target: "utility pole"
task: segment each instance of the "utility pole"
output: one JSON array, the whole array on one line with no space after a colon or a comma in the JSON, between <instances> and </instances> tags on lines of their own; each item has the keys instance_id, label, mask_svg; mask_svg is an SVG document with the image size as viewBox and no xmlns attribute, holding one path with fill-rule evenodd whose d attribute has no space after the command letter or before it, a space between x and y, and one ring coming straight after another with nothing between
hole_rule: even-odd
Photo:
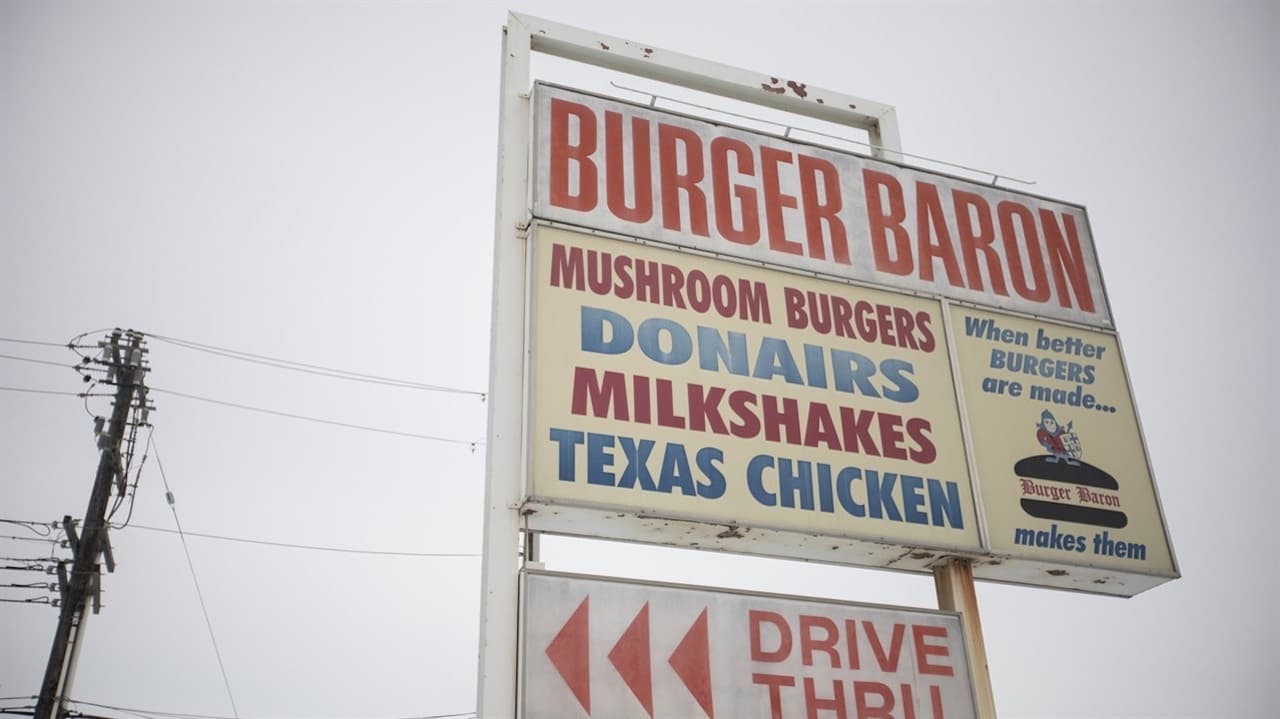
<instances>
[{"instance_id":1,"label":"utility pole","mask_svg":"<svg viewBox=\"0 0 1280 719\"><path fill-rule=\"evenodd\" d=\"M117 330L102 344L103 357L95 362L106 366L106 384L115 384L116 390L111 416L99 438L100 456L95 479L79 536L70 517L63 518L73 555L70 577L66 575L65 564L59 564L59 583L62 594L59 619L34 715L38 719L57 719L65 713L60 710L68 691L86 615L85 610L91 598L95 614L100 606L100 558L104 553L109 572L115 568L107 535L106 512L114 483L122 496L127 490L127 480L122 459L121 446L136 407L144 418L147 411L144 378L148 370L144 363L143 335L138 332Z\"/></svg>"}]
</instances>

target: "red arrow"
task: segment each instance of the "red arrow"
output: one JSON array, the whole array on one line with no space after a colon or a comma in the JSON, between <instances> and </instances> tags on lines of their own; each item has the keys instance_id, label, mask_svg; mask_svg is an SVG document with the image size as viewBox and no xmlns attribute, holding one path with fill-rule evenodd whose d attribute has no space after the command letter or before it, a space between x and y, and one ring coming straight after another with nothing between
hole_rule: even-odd
<instances>
[{"instance_id":1,"label":"red arrow","mask_svg":"<svg viewBox=\"0 0 1280 719\"><path fill-rule=\"evenodd\" d=\"M704 711L709 719L714 719L711 679L708 633L708 611L705 607L667 661Z\"/></svg>"},{"instance_id":2,"label":"red arrow","mask_svg":"<svg viewBox=\"0 0 1280 719\"><path fill-rule=\"evenodd\" d=\"M646 602L610 652L608 658L632 692L652 719L653 715L653 698L649 630L649 606Z\"/></svg>"},{"instance_id":3,"label":"red arrow","mask_svg":"<svg viewBox=\"0 0 1280 719\"><path fill-rule=\"evenodd\" d=\"M589 637L588 623L589 605L589 596L586 596L547 647L546 654L586 712L590 717L590 680L588 643Z\"/></svg>"}]
</instances>

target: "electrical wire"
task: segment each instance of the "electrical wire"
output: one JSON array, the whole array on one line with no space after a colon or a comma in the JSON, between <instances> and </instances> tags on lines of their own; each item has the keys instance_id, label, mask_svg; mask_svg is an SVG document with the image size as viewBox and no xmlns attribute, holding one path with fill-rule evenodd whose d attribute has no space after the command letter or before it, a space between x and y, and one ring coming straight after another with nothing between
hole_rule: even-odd
<instances>
[{"instance_id":1,"label":"electrical wire","mask_svg":"<svg viewBox=\"0 0 1280 719\"><path fill-rule=\"evenodd\" d=\"M42 537L49 537L52 533L53 526L48 523L29 520L20 520L5 518L0 518L0 523L15 524L23 527Z\"/></svg>"},{"instance_id":2,"label":"electrical wire","mask_svg":"<svg viewBox=\"0 0 1280 719\"><path fill-rule=\"evenodd\" d=\"M91 396L86 393L37 389L6 386L0 386L0 390L7 391L29 393L51 395L76 396L76 397ZM105 395L92 395L95 396L107 396Z\"/></svg>"},{"instance_id":3,"label":"electrical wire","mask_svg":"<svg viewBox=\"0 0 1280 719\"><path fill-rule=\"evenodd\" d=\"M351 371L257 354L150 333L144 333L147 337L177 346L229 358L252 363L339 379L392 386L402 388L476 396L485 399L485 393L480 391L425 383Z\"/></svg>"},{"instance_id":4,"label":"electrical wire","mask_svg":"<svg viewBox=\"0 0 1280 719\"><path fill-rule=\"evenodd\" d=\"M257 407L159 388L152 386L148 390L183 398L236 408L244 410L324 424L400 436L468 446L473 450L484 442L480 440L466 440L407 432L338 421Z\"/></svg>"},{"instance_id":5,"label":"electrical wire","mask_svg":"<svg viewBox=\"0 0 1280 719\"><path fill-rule=\"evenodd\" d=\"M7 337L0 337L0 342L6 342L24 344L49 346L58 347L67 347L68 343L63 343Z\"/></svg>"},{"instance_id":6,"label":"electrical wire","mask_svg":"<svg viewBox=\"0 0 1280 719\"><path fill-rule=\"evenodd\" d=\"M69 698L65 701L69 703L129 713L139 716L154 717L164 717L172 719L233 719L224 715L217 715L166 711L116 706ZM476 716L476 711L468 711L468 712L397 717L391 719L459 719ZM17 697L14 699L22 699L28 697Z\"/></svg>"},{"instance_id":7,"label":"electrical wire","mask_svg":"<svg viewBox=\"0 0 1280 719\"><path fill-rule=\"evenodd\" d=\"M156 455L156 462L166 491L166 495L184 551L205 621L213 647L224 685L235 719L239 719L238 712L209 614L199 583L186 539L183 533L170 486L168 482L158 450L158 445L152 445Z\"/></svg>"},{"instance_id":8,"label":"electrical wire","mask_svg":"<svg viewBox=\"0 0 1280 719\"><path fill-rule=\"evenodd\" d=\"M480 553L454 553L414 552L379 550L368 550L338 547L311 545L252 539L222 535L186 531L185 536L287 548L365 555L412 557L454 558L473 557L479 557ZM138 524L134 524L131 528L168 533L178 533L174 530Z\"/></svg>"},{"instance_id":9,"label":"electrical wire","mask_svg":"<svg viewBox=\"0 0 1280 719\"><path fill-rule=\"evenodd\" d=\"M6 354L0 354L0 359L6 359L18 361L55 366L59 367L76 369L76 365L70 365L60 362L51 361Z\"/></svg>"},{"instance_id":10,"label":"electrical wire","mask_svg":"<svg viewBox=\"0 0 1280 719\"><path fill-rule=\"evenodd\" d=\"M129 493L129 508L123 523L119 525L111 525L112 529L120 530L129 526L136 501L138 485L152 446L152 436L154 432L153 425L150 429L145 447ZM120 496L107 517L108 524L120 506L124 496Z\"/></svg>"}]
</instances>

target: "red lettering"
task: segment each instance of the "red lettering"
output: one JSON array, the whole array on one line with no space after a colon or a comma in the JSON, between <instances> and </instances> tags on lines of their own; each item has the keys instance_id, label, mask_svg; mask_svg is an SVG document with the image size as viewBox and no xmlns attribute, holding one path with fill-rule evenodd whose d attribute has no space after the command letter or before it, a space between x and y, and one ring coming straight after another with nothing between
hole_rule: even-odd
<instances>
[{"instance_id":1,"label":"red lettering","mask_svg":"<svg viewBox=\"0 0 1280 719\"><path fill-rule=\"evenodd\" d=\"M898 275L910 274L914 266L914 260L911 254L909 234L902 225L906 215L902 188L897 179L888 174L864 168L863 174L864 188L867 205L869 232L876 270ZM893 236L893 248L891 257L888 236L891 232ZM887 194L888 209L886 210L882 191Z\"/></svg>"},{"instance_id":2,"label":"red lettering","mask_svg":"<svg viewBox=\"0 0 1280 719\"><path fill-rule=\"evenodd\" d=\"M836 678L832 680L833 695L829 698L820 698L816 696L816 688L814 679L806 676L803 681L805 706L807 719L818 719L818 711L834 711L837 719L847 719L847 709L845 701L844 688L842 682Z\"/></svg>"},{"instance_id":3,"label":"red lettering","mask_svg":"<svg viewBox=\"0 0 1280 719\"><path fill-rule=\"evenodd\" d=\"M805 666L813 666L813 654L815 650L825 652L828 656L832 668L840 668L841 664L838 652L835 647L838 640L839 631L835 623L827 617L808 615L800 615L799 620L800 645L802 661ZM819 640L815 635L815 630L821 630L825 636Z\"/></svg>"},{"instance_id":4,"label":"red lettering","mask_svg":"<svg viewBox=\"0 0 1280 719\"><path fill-rule=\"evenodd\" d=\"M748 615L750 634L750 645L751 661L756 662L782 662L789 656L792 646L792 638L788 623L779 613L761 610L749 610ZM766 623L773 625L778 633L778 645L776 649L767 652L762 646L761 628Z\"/></svg>"},{"instance_id":5,"label":"red lettering","mask_svg":"<svg viewBox=\"0 0 1280 719\"><path fill-rule=\"evenodd\" d=\"M830 161L800 154L797 160L799 173L801 202L803 207L809 256L824 260L826 256L822 225L825 220L830 234L833 261L846 265L851 264L845 227L838 214L842 207L838 169ZM823 202L818 198L818 178L821 174Z\"/></svg>"},{"instance_id":6,"label":"red lettering","mask_svg":"<svg viewBox=\"0 0 1280 719\"><path fill-rule=\"evenodd\" d=\"M992 245L995 239L990 209L985 200L978 194L954 189L953 194L959 239L969 288L981 291L985 288L978 258L980 252L991 282L992 291L1001 296L1008 296L999 256ZM974 213L977 218L977 229L973 225Z\"/></svg>"},{"instance_id":7,"label":"red lettering","mask_svg":"<svg viewBox=\"0 0 1280 719\"><path fill-rule=\"evenodd\" d=\"M905 624L895 624L893 631L887 653L873 623L866 620L862 621L863 629L881 670L888 672L896 672L900 658L905 631Z\"/></svg>"},{"instance_id":8,"label":"red lettering","mask_svg":"<svg viewBox=\"0 0 1280 719\"><path fill-rule=\"evenodd\" d=\"M954 287L962 287L964 284L954 252L936 186L922 182L916 182L916 204L919 275L923 280L932 282L934 278L934 259L942 259L948 282Z\"/></svg>"},{"instance_id":9,"label":"red lettering","mask_svg":"<svg viewBox=\"0 0 1280 719\"><path fill-rule=\"evenodd\" d=\"M583 367L575 367L572 393L571 412L576 415L585 416L606 417L625 421L629 419L625 376L622 372L604 371L602 379L597 377L595 370Z\"/></svg>"},{"instance_id":10,"label":"red lettering","mask_svg":"<svg viewBox=\"0 0 1280 719\"><path fill-rule=\"evenodd\" d=\"M652 181L650 151L649 124L644 118L632 117L631 127L634 206L628 207L626 203L626 188L623 173L625 165L623 147L622 116L619 112L605 112L605 129L606 143L605 152L607 205L611 213L625 221L640 223L647 222L653 215Z\"/></svg>"},{"instance_id":11,"label":"red lettering","mask_svg":"<svg viewBox=\"0 0 1280 719\"><path fill-rule=\"evenodd\" d=\"M794 677L761 673L753 673L752 680L754 684L761 684L768 687L771 715L771 719L784 719L782 712L781 686L793 687L795 683Z\"/></svg>"},{"instance_id":12,"label":"red lettering","mask_svg":"<svg viewBox=\"0 0 1280 719\"><path fill-rule=\"evenodd\" d=\"M944 676L954 676L954 668L947 664L934 664L929 657L949 657L949 651L947 645L929 644L926 640L932 637L940 638L945 642L947 635L946 627L919 625L912 625L912 631L917 670L923 674L930 674Z\"/></svg>"},{"instance_id":13,"label":"red lettering","mask_svg":"<svg viewBox=\"0 0 1280 719\"><path fill-rule=\"evenodd\" d=\"M597 148L596 119L588 106L559 99L553 97L550 108L550 137L549 200L552 205L568 209L586 212L595 208L598 202L597 187L598 178L596 166L590 158ZM577 170L578 194L572 194L570 188L570 162L575 164ZM569 144L570 116L576 118L578 134L577 144Z\"/></svg>"},{"instance_id":14,"label":"red lettering","mask_svg":"<svg viewBox=\"0 0 1280 719\"><path fill-rule=\"evenodd\" d=\"M1037 302L1043 302L1048 299L1050 290L1046 279L1039 239L1034 217L1029 209L1022 205L1011 201L1002 201L997 206L997 213L1005 251L1006 260L1014 289L1020 297ZM1034 287L1028 285L1024 273L1022 252L1019 246L1019 235L1022 239L1022 244L1026 249L1026 258L1031 268ZM1023 232L1019 233L1015 227L1015 217Z\"/></svg>"},{"instance_id":15,"label":"red lettering","mask_svg":"<svg viewBox=\"0 0 1280 719\"><path fill-rule=\"evenodd\" d=\"M1074 217L1068 213L1063 215L1066 234L1065 241L1052 210L1042 208L1039 212L1051 268L1060 305L1065 308L1071 306L1068 296L1068 280L1081 309L1090 312L1096 311L1078 238Z\"/></svg>"},{"instance_id":16,"label":"red lettering","mask_svg":"<svg viewBox=\"0 0 1280 719\"><path fill-rule=\"evenodd\" d=\"M698 183L704 179L704 171L701 140L695 131L660 122L658 129L659 141L659 158L662 196L663 228L678 231L682 229L680 214L680 191L684 192L688 201L690 232L705 237L709 236L706 198ZM681 174L678 161L679 156L684 158L685 170ZM678 154L677 143L683 146L683 152Z\"/></svg>"},{"instance_id":17,"label":"red lettering","mask_svg":"<svg viewBox=\"0 0 1280 719\"><path fill-rule=\"evenodd\" d=\"M760 229L756 190L750 186L739 184L730 184L729 176L728 155L732 153L736 159L736 171L749 177L755 175L754 158L750 147L744 142L729 137L719 137L710 142L713 185L717 231L726 239L737 244L754 245L760 238ZM737 198L742 224L741 230L735 226L733 220L733 203L730 197L730 191Z\"/></svg>"},{"instance_id":18,"label":"red lettering","mask_svg":"<svg viewBox=\"0 0 1280 719\"><path fill-rule=\"evenodd\" d=\"M581 291L584 284L583 280L584 274L581 247L567 248L557 242L552 247L552 264L550 282L553 287L565 287Z\"/></svg>"},{"instance_id":19,"label":"red lettering","mask_svg":"<svg viewBox=\"0 0 1280 719\"><path fill-rule=\"evenodd\" d=\"M853 681L856 713L857 719L894 719L892 712L895 705L895 698L891 688L879 682L861 681ZM878 706L871 706L868 702L868 697L871 693L880 697L880 702Z\"/></svg>"},{"instance_id":20,"label":"red lettering","mask_svg":"<svg viewBox=\"0 0 1280 719\"><path fill-rule=\"evenodd\" d=\"M915 442L916 447L910 450L910 461L926 464L931 463L935 460L937 455L936 448L930 437L931 427L929 420L921 418L912 418L907 421L906 426L907 435Z\"/></svg>"},{"instance_id":21,"label":"red lettering","mask_svg":"<svg viewBox=\"0 0 1280 719\"><path fill-rule=\"evenodd\" d=\"M790 164L793 156L790 152L762 146L760 150L763 189L769 245L772 250L803 256L804 248L800 243L786 240L783 208L797 208L797 198L782 193L778 171L778 165L783 163Z\"/></svg>"}]
</instances>

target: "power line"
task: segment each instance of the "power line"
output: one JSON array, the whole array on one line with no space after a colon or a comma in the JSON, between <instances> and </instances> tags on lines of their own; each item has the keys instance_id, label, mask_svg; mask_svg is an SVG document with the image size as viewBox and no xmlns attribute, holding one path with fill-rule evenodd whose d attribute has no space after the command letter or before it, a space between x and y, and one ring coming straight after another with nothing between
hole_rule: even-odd
<instances>
[{"instance_id":1,"label":"power line","mask_svg":"<svg viewBox=\"0 0 1280 719\"><path fill-rule=\"evenodd\" d=\"M224 715L215 715L154 710L116 706L68 698L68 702L81 705L154 717L165 717L175 719L233 719ZM391 719L457 719L476 716L476 711L468 711L468 712L398 717ZM22 699L27 697L15 697L15 699Z\"/></svg>"},{"instance_id":2,"label":"power line","mask_svg":"<svg viewBox=\"0 0 1280 719\"><path fill-rule=\"evenodd\" d=\"M80 393L64 391L46 390L40 389L26 388L7 386L0 386L0 390L7 391L29 393L51 395L76 396L76 397L91 396L86 393Z\"/></svg>"},{"instance_id":3,"label":"power line","mask_svg":"<svg viewBox=\"0 0 1280 719\"><path fill-rule=\"evenodd\" d=\"M165 389L150 387L150 391L162 393L194 400L272 415L354 429L468 446L474 449L484 442L477 440L465 440L407 432L320 418L247 405Z\"/></svg>"},{"instance_id":4,"label":"power line","mask_svg":"<svg viewBox=\"0 0 1280 719\"><path fill-rule=\"evenodd\" d=\"M379 550L371 550L290 543L213 534L184 531L186 536L287 548L334 552L339 553L384 556L456 558L481 556L478 553L448 553L414 552ZM137 524L132 524L131 528L160 532L177 534L177 531L164 528Z\"/></svg>"},{"instance_id":5,"label":"power line","mask_svg":"<svg viewBox=\"0 0 1280 719\"><path fill-rule=\"evenodd\" d=\"M60 362L51 361L6 354L0 354L0 358L31 363L41 364L67 368L76 369L75 365L68 364Z\"/></svg>"},{"instance_id":6,"label":"power line","mask_svg":"<svg viewBox=\"0 0 1280 719\"><path fill-rule=\"evenodd\" d=\"M172 492L163 469L163 465L152 435L151 441L156 460L166 491L166 495L184 551L205 621L213 647L224 685L235 719L239 719L238 712L226 672L225 666L216 639L205 601L198 580L194 566L176 509Z\"/></svg>"},{"instance_id":7,"label":"power line","mask_svg":"<svg viewBox=\"0 0 1280 719\"><path fill-rule=\"evenodd\" d=\"M350 371L319 365L278 358L149 333L144 333L153 339L189 349L256 364L340 379L412 389L476 396L485 399L485 393L478 391Z\"/></svg>"},{"instance_id":8,"label":"power line","mask_svg":"<svg viewBox=\"0 0 1280 719\"><path fill-rule=\"evenodd\" d=\"M70 346L69 343L63 342L54 342L35 340L6 337L0 337L0 342L6 342L24 344L60 347L64 348Z\"/></svg>"}]
</instances>

